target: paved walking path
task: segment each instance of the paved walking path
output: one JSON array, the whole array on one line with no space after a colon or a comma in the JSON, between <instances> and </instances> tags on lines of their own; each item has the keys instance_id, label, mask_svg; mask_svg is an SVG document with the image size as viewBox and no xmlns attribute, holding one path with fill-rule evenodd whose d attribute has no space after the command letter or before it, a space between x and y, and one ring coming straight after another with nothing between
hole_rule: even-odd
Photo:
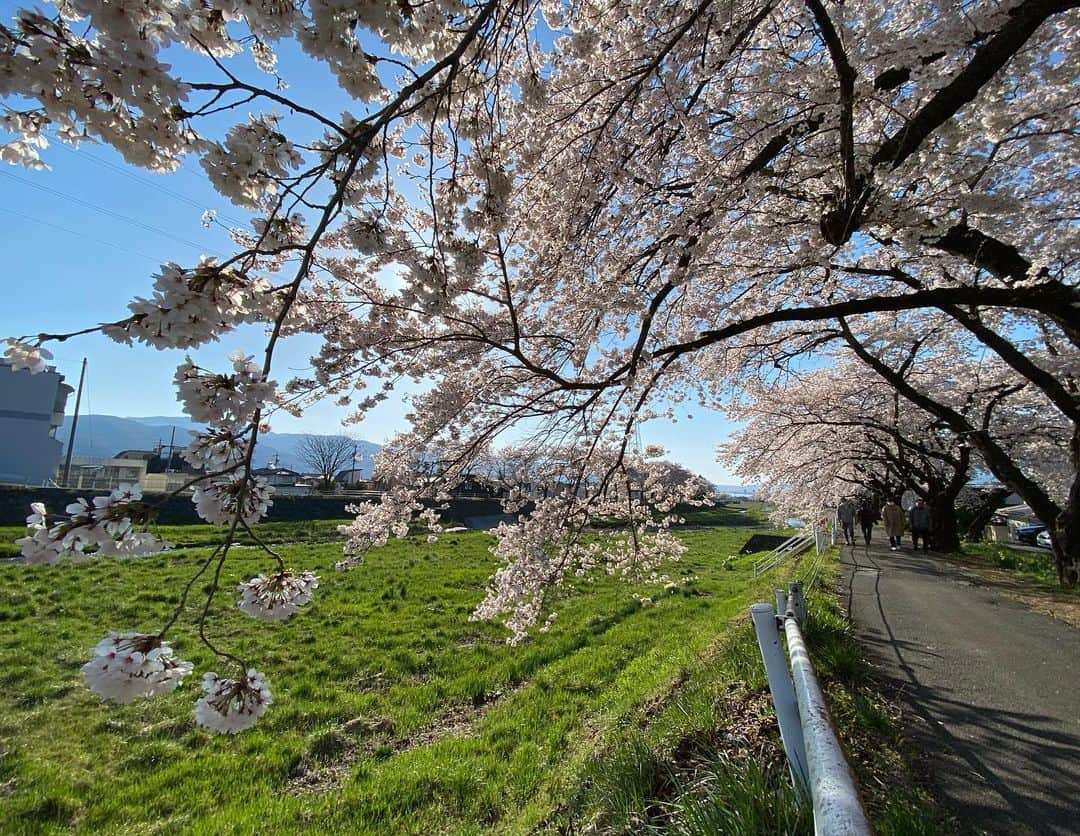
<instances>
[{"instance_id":1,"label":"paved walking path","mask_svg":"<svg viewBox=\"0 0 1080 836\"><path fill-rule=\"evenodd\" d=\"M979 834L1080 834L1080 632L979 585L978 580L930 554L913 553L906 538L903 552L891 552L884 540L840 549L844 569L842 593L857 635L873 662L912 717L907 730L923 754L931 781L963 826Z\"/></svg>"}]
</instances>

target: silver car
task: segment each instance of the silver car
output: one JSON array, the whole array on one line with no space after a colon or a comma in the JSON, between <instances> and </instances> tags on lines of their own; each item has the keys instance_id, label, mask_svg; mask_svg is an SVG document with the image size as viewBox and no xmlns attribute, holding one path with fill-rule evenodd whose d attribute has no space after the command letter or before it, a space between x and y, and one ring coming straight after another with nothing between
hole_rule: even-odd
<instances>
[{"instance_id":1,"label":"silver car","mask_svg":"<svg viewBox=\"0 0 1080 836\"><path fill-rule=\"evenodd\" d=\"M1048 549L1052 548L1049 530L1044 530L1039 532L1035 539L1036 545L1042 548Z\"/></svg>"}]
</instances>

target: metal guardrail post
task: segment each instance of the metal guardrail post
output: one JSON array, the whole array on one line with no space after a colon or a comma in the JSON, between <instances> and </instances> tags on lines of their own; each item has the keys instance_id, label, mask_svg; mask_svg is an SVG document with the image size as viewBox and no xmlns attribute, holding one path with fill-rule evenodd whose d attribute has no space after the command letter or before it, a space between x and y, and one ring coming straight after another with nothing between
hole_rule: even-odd
<instances>
[{"instance_id":1,"label":"metal guardrail post","mask_svg":"<svg viewBox=\"0 0 1080 836\"><path fill-rule=\"evenodd\" d=\"M828 530L822 525L815 525L814 528L815 543L816 553L819 555L823 553L828 546Z\"/></svg>"},{"instance_id":2,"label":"metal guardrail post","mask_svg":"<svg viewBox=\"0 0 1080 836\"><path fill-rule=\"evenodd\" d=\"M780 645L776 614L772 606L766 602L751 606L751 614L773 701L793 783L801 798L809 798L810 776L798 704L784 653Z\"/></svg>"},{"instance_id":3,"label":"metal guardrail post","mask_svg":"<svg viewBox=\"0 0 1080 836\"><path fill-rule=\"evenodd\" d=\"M788 601L788 607L784 612L793 612L800 624L806 624L806 605L803 593L803 584L799 581L794 581L789 584Z\"/></svg>"},{"instance_id":4,"label":"metal guardrail post","mask_svg":"<svg viewBox=\"0 0 1080 836\"><path fill-rule=\"evenodd\" d=\"M784 623L807 760L816 834L820 836L871 836L872 832L852 775L832 726L820 687L813 671L798 622L790 610Z\"/></svg>"},{"instance_id":5,"label":"metal guardrail post","mask_svg":"<svg viewBox=\"0 0 1080 836\"><path fill-rule=\"evenodd\" d=\"M776 613L783 614L787 612L787 593L781 589L775 589L776 609Z\"/></svg>"}]
</instances>

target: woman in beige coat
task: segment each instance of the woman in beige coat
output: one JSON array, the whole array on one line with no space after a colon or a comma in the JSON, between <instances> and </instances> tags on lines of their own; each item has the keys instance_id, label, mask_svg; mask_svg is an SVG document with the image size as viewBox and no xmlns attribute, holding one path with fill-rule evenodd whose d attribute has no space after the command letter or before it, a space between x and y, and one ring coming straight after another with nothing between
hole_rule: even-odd
<instances>
[{"instance_id":1,"label":"woman in beige coat","mask_svg":"<svg viewBox=\"0 0 1080 836\"><path fill-rule=\"evenodd\" d=\"M891 550L895 551L899 549L902 536L904 532L905 516L902 509L891 497L882 508L882 518L886 533L889 538Z\"/></svg>"}]
</instances>

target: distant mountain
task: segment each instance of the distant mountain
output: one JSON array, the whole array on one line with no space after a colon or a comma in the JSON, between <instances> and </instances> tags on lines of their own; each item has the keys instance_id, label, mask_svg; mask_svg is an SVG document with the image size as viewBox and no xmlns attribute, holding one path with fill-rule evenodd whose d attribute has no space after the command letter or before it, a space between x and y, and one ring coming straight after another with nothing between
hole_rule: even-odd
<instances>
[{"instance_id":1,"label":"distant mountain","mask_svg":"<svg viewBox=\"0 0 1080 836\"><path fill-rule=\"evenodd\" d=\"M91 414L79 416L74 448L75 456L112 457L123 450L154 450L160 445L169 445L175 427L175 445L182 447L187 445L190 435L203 427L184 416L123 417ZM299 447L307 434L271 432L260 436L254 459L256 467L267 466L276 461L278 466L302 472L312 469L299 457ZM356 446L361 459L358 465L365 479L369 476L373 467L372 456L381 449L381 445L358 439ZM64 422L58 430L57 436L66 446L70 416L65 416Z\"/></svg>"}]
</instances>

